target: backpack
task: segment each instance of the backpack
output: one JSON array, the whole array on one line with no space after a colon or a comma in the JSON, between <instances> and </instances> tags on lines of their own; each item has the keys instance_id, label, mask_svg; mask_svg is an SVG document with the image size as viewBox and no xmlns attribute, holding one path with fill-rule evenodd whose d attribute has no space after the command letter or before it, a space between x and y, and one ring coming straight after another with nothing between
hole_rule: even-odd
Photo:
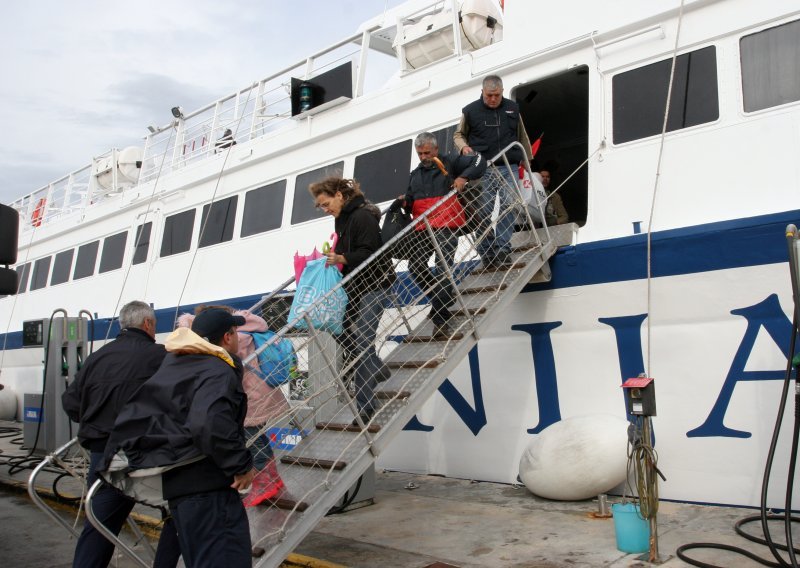
<instances>
[{"instance_id":1,"label":"backpack","mask_svg":"<svg viewBox=\"0 0 800 568\"><path fill-rule=\"evenodd\" d=\"M257 356L262 379L271 387L276 388L286 383L291 379L292 373L297 364L297 358L292 343L288 339L280 338L276 342L260 351ZM274 337L276 333L269 331L263 332L248 332L253 338L256 351L258 351Z\"/></svg>"}]
</instances>

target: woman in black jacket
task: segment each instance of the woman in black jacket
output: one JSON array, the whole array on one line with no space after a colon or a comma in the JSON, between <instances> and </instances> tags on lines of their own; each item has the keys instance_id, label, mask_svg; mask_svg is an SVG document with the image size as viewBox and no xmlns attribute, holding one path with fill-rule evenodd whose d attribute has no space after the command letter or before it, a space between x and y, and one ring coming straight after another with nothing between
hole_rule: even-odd
<instances>
[{"instance_id":1,"label":"woman in black jacket","mask_svg":"<svg viewBox=\"0 0 800 568\"><path fill-rule=\"evenodd\" d=\"M375 339L389 289L396 277L390 257L386 254L374 259L345 284L344 288L348 296L348 303L345 315L342 342L351 359L357 359L355 366L355 382L357 406L363 422L368 422L374 414L374 389L377 383L389 379L390 371L375 352ZM327 265L343 264L342 273L345 277L352 272L382 246L379 222L381 213L373 204L368 203L355 180L331 177L309 186L309 191L314 198L316 206L335 218L335 229L338 239L335 249L327 254Z\"/></svg>"}]
</instances>

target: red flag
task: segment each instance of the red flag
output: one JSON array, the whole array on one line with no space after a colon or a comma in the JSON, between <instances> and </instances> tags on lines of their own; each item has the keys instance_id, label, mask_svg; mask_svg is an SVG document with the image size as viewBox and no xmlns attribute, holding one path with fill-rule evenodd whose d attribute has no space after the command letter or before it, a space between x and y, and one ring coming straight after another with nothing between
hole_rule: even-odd
<instances>
[{"instance_id":1,"label":"red flag","mask_svg":"<svg viewBox=\"0 0 800 568\"><path fill-rule=\"evenodd\" d=\"M540 147L543 135L543 132L533 143L531 147L531 158L535 157Z\"/></svg>"}]
</instances>

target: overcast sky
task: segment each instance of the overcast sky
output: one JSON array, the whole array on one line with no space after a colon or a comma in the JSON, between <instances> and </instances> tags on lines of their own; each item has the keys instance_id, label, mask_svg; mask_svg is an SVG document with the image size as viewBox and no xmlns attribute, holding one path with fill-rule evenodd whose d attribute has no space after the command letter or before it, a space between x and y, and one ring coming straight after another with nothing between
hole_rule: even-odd
<instances>
[{"instance_id":1,"label":"overcast sky","mask_svg":"<svg viewBox=\"0 0 800 568\"><path fill-rule=\"evenodd\" d=\"M0 139L0 202L8 203L90 163L92 158L116 146L140 145L148 124L163 125L172 119L168 109L179 104L188 112L243 87L356 32L361 22L382 14L386 6L398 6L402 0L139 0L135 3L92 0L35 0L4 3L0 28L0 110L4 132Z\"/></svg>"}]
</instances>

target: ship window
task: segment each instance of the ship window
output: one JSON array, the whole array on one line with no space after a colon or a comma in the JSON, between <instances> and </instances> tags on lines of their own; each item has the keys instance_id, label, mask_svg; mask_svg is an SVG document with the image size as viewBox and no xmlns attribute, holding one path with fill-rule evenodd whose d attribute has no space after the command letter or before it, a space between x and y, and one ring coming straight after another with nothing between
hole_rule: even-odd
<instances>
[{"instance_id":1,"label":"ship window","mask_svg":"<svg viewBox=\"0 0 800 568\"><path fill-rule=\"evenodd\" d=\"M49 256L35 261L32 274L30 287L31 291L43 288L47 285L48 276L52 257Z\"/></svg>"},{"instance_id":2,"label":"ship window","mask_svg":"<svg viewBox=\"0 0 800 568\"><path fill-rule=\"evenodd\" d=\"M164 233L161 245L160 256L163 257L184 252L189 250L191 246L191 240L195 215L195 210L193 209L166 218L165 222Z\"/></svg>"},{"instance_id":3,"label":"ship window","mask_svg":"<svg viewBox=\"0 0 800 568\"><path fill-rule=\"evenodd\" d=\"M616 75L613 79L613 133L614 143L618 144L659 134L662 130L672 61L667 59L653 64ZM719 115L717 75L715 46L711 46L677 57L667 130L672 131L714 121Z\"/></svg>"},{"instance_id":4,"label":"ship window","mask_svg":"<svg viewBox=\"0 0 800 568\"><path fill-rule=\"evenodd\" d=\"M744 111L750 112L777 106L800 100L800 41L800 20L742 37L740 41Z\"/></svg>"},{"instance_id":5,"label":"ship window","mask_svg":"<svg viewBox=\"0 0 800 568\"><path fill-rule=\"evenodd\" d=\"M232 240L237 204L237 195L232 197L217 201L203 207L201 219L201 233L199 241L199 246L204 247Z\"/></svg>"},{"instance_id":6,"label":"ship window","mask_svg":"<svg viewBox=\"0 0 800 568\"><path fill-rule=\"evenodd\" d=\"M23 264L25 265L15 267L18 275L18 294L23 293L27 290L28 280L30 272L30 263Z\"/></svg>"},{"instance_id":7,"label":"ship window","mask_svg":"<svg viewBox=\"0 0 800 568\"><path fill-rule=\"evenodd\" d=\"M323 180L328 177L335 176L342 176L344 162L341 161L336 163L301 174L296 177L291 220L292 224L299 223L313 219L324 217L326 214L321 210L315 208L314 201L308 190L309 185Z\"/></svg>"},{"instance_id":8,"label":"ship window","mask_svg":"<svg viewBox=\"0 0 800 568\"><path fill-rule=\"evenodd\" d=\"M439 156L446 156L456 152L456 147L453 138L458 125L456 124L431 132L436 137L438 145L438 152Z\"/></svg>"},{"instance_id":9,"label":"ship window","mask_svg":"<svg viewBox=\"0 0 800 568\"><path fill-rule=\"evenodd\" d=\"M99 247L99 241L96 241L83 245L78 248L78 253L72 280L75 280L93 275L95 267L97 255Z\"/></svg>"},{"instance_id":10,"label":"ship window","mask_svg":"<svg viewBox=\"0 0 800 568\"><path fill-rule=\"evenodd\" d=\"M279 228L281 224L287 183L285 179L275 183L246 192L241 233L241 238Z\"/></svg>"},{"instance_id":11,"label":"ship window","mask_svg":"<svg viewBox=\"0 0 800 568\"><path fill-rule=\"evenodd\" d=\"M144 263L147 259L151 235L152 226L152 222L148 222L143 225L139 225L136 230L136 237L134 243L134 252L132 264L137 264Z\"/></svg>"},{"instance_id":12,"label":"ship window","mask_svg":"<svg viewBox=\"0 0 800 568\"><path fill-rule=\"evenodd\" d=\"M100 262L99 273L103 273L120 268L123 263L124 252L127 239L127 231L107 237L104 241L103 249Z\"/></svg>"},{"instance_id":13,"label":"ship window","mask_svg":"<svg viewBox=\"0 0 800 568\"><path fill-rule=\"evenodd\" d=\"M361 185L362 190L371 202L378 203L394 199L399 195L404 195L408 187L409 175L411 163L412 140L405 140L393 145L355 157L354 177Z\"/></svg>"},{"instance_id":14,"label":"ship window","mask_svg":"<svg viewBox=\"0 0 800 568\"><path fill-rule=\"evenodd\" d=\"M60 284L68 281L72 266L72 262L74 255L74 248L57 254L54 261L50 285Z\"/></svg>"}]
</instances>

